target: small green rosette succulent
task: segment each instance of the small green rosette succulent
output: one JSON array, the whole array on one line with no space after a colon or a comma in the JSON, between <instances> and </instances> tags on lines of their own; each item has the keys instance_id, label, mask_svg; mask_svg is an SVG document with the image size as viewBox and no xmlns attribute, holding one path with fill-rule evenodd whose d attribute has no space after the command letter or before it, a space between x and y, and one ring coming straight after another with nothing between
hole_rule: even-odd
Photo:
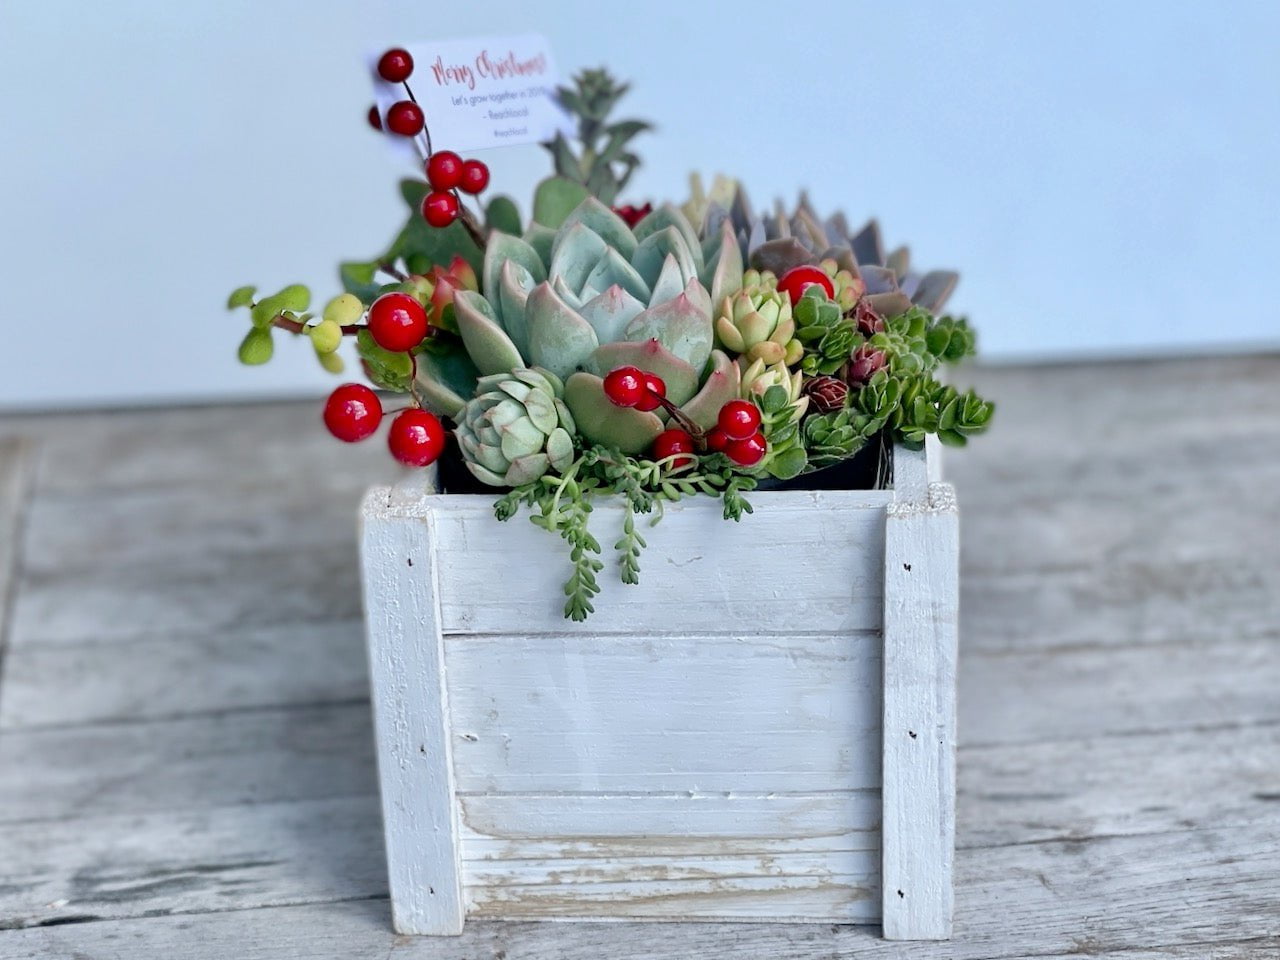
<instances>
[{"instance_id":1,"label":"small green rosette succulent","mask_svg":"<svg viewBox=\"0 0 1280 960\"><path fill-rule=\"evenodd\" d=\"M757 282L748 284L734 296L725 298L716 321L716 334L719 344L730 351L745 357L748 363L759 360L768 365L782 362L789 366L800 361L804 347L795 337L795 326L789 296L776 290L772 285L760 283L756 274ZM749 271L747 275L748 282L755 271Z\"/></svg>"},{"instance_id":2,"label":"small green rosette succulent","mask_svg":"<svg viewBox=\"0 0 1280 960\"><path fill-rule=\"evenodd\" d=\"M520 368L512 371L484 377L479 380L476 396L465 405L459 417L456 433L465 462L472 473L481 481L492 486L517 486L535 481L550 470L562 471L573 461L575 424L563 400L563 384L547 371Z\"/></svg>"}]
</instances>

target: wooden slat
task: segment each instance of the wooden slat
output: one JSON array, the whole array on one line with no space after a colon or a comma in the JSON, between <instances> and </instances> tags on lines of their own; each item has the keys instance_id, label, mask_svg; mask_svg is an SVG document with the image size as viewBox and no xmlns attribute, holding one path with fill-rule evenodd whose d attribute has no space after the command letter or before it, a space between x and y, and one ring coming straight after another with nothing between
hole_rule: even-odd
<instances>
[{"instance_id":1,"label":"wooden slat","mask_svg":"<svg viewBox=\"0 0 1280 960\"><path fill-rule=\"evenodd\" d=\"M883 509L891 497L889 491L752 494L755 512L736 523L723 520L721 505L707 497L668 506L666 520L645 534L649 545L643 557L640 586L621 585L611 563L600 577L602 592L594 602L597 612L583 624L562 619L563 583L568 573L568 555L551 535L518 516L499 527L489 497L451 498L446 509L434 510L428 500L420 510L429 513L441 556L450 558L442 573L441 607L447 634L510 634L535 630L585 634L634 633L638 622L662 632L690 635L758 630L762 624L794 623L815 631L840 633L880 628L882 583L879 568L883 550ZM622 510L613 503L601 503L592 514L592 528L602 544L612 544L622 532ZM675 597L701 597L713 602L682 604L668 631L648 614L655 603ZM502 591L478 590L478 584L502 583ZM750 597L743 595L742 583L755 585Z\"/></svg>"},{"instance_id":2,"label":"wooden slat","mask_svg":"<svg viewBox=\"0 0 1280 960\"><path fill-rule=\"evenodd\" d=\"M1280 722L1280 660L1274 640L1239 640L1216 643L1121 644L1090 645L1046 651L1027 650L1002 653L962 653L960 665L960 721L962 741L970 745L1069 740L1112 734L1150 733Z\"/></svg>"},{"instance_id":3,"label":"wooden slat","mask_svg":"<svg viewBox=\"0 0 1280 960\"><path fill-rule=\"evenodd\" d=\"M0 822L16 823L41 820L68 820L112 814L140 815L242 804L372 795L377 791L369 705L362 703L346 706L261 710L150 723L134 723L10 731L0 734L0 771L22 771L22 776L0 776Z\"/></svg>"},{"instance_id":4,"label":"wooden slat","mask_svg":"<svg viewBox=\"0 0 1280 960\"><path fill-rule=\"evenodd\" d=\"M106 642L26 643L10 651L5 664L4 689L0 701L0 729L142 720L291 705L301 706L368 699L368 683L363 623L351 620L307 625L285 624L262 628L228 628L222 631L172 634Z\"/></svg>"},{"instance_id":5,"label":"wooden slat","mask_svg":"<svg viewBox=\"0 0 1280 960\"><path fill-rule=\"evenodd\" d=\"M610 856L686 857L697 854L712 856L879 850L880 797L877 790L821 793L715 794L485 794L460 796L462 855L465 861L511 860L594 859Z\"/></svg>"},{"instance_id":6,"label":"wooden slat","mask_svg":"<svg viewBox=\"0 0 1280 960\"><path fill-rule=\"evenodd\" d=\"M325 622L358 620L361 615L357 550L353 542L338 550L302 555L287 545L248 554L204 554L197 550L181 562L163 566L126 565L96 569L92 576L27 578L15 600L10 640L15 648L30 643L110 642L179 635L198 636L234 630L295 624L303 628Z\"/></svg>"},{"instance_id":7,"label":"wooden slat","mask_svg":"<svg viewBox=\"0 0 1280 960\"><path fill-rule=\"evenodd\" d=\"M448 638L446 648L455 775L462 791L803 791L879 787L881 642L878 635L760 637L744 634L704 636L499 636Z\"/></svg>"},{"instance_id":8,"label":"wooden slat","mask_svg":"<svg viewBox=\"0 0 1280 960\"><path fill-rule=\"evenodd\" d=\"M222 910L386 895L387 884L376 795L349 798L247 804L145 814L127 813L95 817L90 811L75 819L26 821L0 825L0 926L22 926L80 917L136 917L156 913Z\"/></svg>"},{"instance_id":9,"label":"wooden slat","mask_svg":"<svg viewBox=\"0 0 1280 960\"><path fill-rule=\"evenodd\" d=\"M1268 823L1280 830L1280 722L1273 724L1220 729L1119 735L979 747L961 747L959 761L958 844L963 848L1113 836L1212 829Z\"/></svg>"}]
</instances>

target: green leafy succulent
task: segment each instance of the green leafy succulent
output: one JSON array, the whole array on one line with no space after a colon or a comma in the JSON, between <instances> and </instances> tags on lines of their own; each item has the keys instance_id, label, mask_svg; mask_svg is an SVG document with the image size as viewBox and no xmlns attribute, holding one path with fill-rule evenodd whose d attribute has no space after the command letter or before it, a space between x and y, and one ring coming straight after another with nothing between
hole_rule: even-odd
<instances>
[{"instance_id":1,"label":"green leafy succulent","mask_svg":"<svg viewBox=\"0 0 1280 960\"><path fill-rule=\"evenodd\" d=\"M813 285L808 288L792 310L795 321L795 336L805 349L799 365L807 376L828 375L836 373L848 362L852 352L862 341L855 320L844 312L837 303L827 298L819 286Z\"/></svg>"},{"instance_id":2,"label":"green leafy succulent","mask_svg":"<svg viewBox=\"0 0 1280 960\"><path fill-rule=\"evenodd\" d=\"M617 83L606 69L586 69L573 78L573 86L563 86L556 89L560 103L576 120L581 153L575 154L567 138L561 133L544 145L550 151L559 178L579 186L606 205L612 205L641 161L631 148L631 140L637 135L652 128L650 123L638 120L609 121L609 116L620 99L630 89L629 84Z\"/></svg>"}]
</instances>

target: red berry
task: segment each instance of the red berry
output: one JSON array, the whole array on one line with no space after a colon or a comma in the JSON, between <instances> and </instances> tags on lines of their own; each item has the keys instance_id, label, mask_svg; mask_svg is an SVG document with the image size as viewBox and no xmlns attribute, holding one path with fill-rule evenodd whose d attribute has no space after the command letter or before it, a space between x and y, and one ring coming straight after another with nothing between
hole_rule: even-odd
<instances>
[{"instance_id":1,"label":"red berry","mask_svg":"<svg viewBox=\"0 0 1280 960\"><path fill-rule=\"evenodd\" d=\"M377 70L382 79L391 83L403 83L412 73L414 65L412 56L405 50L401 48L393 48L385 52L378 61Z\"/></svg>"},{"instance_id":2,"label":"red berry","mask_svg":"<svg viewBox=\"0 0 1280 960\"><path fill-rule=\"evenodd\" d=\"M470 194L479 194L488 186L490 179L489 167L481 161L472 159L464 163L461 175L460 188Z\"/></svg>"},{"instance_id":3,"label":"red berry","mask_svg":"<svg viewBox=\"0 0 1280 960\"><path fill-rule=\"evenodd\" d=\"M424 198L421 209L422 215L431 226L439 228L447 227L456 220L459 214L460 207L458 199L453 193L441 191L432 191Z\"/></svg>"},{"instance_id":4,"label":"red berry","mask_svg":"<svg viewBox=\"0 0 1280 960\"><path fill-rule=\"evenodd\" d=\"M424 124L424 115L422 109L414 102L405 100L394 103L386 112L386 125L389 130L400 135L410 137L415 136L423 130Z\"/></svg>"},{"instance_id":5,"label":"red berry","mask_svg":"<svg viewBox=\"0 0 1280 960\"><path fill-rule=\"evenodd\" d=\"M747 438L739 440L731 440L723 452L738 465L746 467L754 466L762 460L767 450L767 443L762 433L758 432Z\"/></svg>"},{"instance_id":6,"label":"red berry","mask_svg":"<svg viewBox=\"0 0 1280 960\"><path fill-rule=\"evenodd\" d=\"M373 128L380 131L383 129L382 119L377 105L375 104L369 107L367 118L369 125Z\"/></svg>"},{"instance_id":7,"label":"red berry","mask_svg":"<svg viewBox=\"0 0 1280 960\"><path fill-rule=\"evenodd\" d=\"M660 461L676 454L692 454L695 450L695 446L692 436L683 429L673 428L664 431L654 440L652 451L653 458ZM694 462L694 457L688 456L672 461L672 467L677 468L686 466Z\"/></svg>"},{"instance_id":8,"label":"red berry","mask_svg":"<svg viewBox=\"0 0 1280 960\"><path fill-rule=\"evenodd\" d=\"M368 313L368 331L377 345L391 352L405 352L419 345L428 333L428 323L424 306L415 298L406 293L392 292L378 297L371 306Z\"/></svg>"},{"instance_id":9,"label":"red berry","mask_svg":"<svg viewBox=\"0 0 1280 960\"><path fill-rule=\"evenodd\" d=\"M661 404L659 400L666 397L665 382L654 374L644 373L644 380L646 388L635 408L646 413L658 408Z\"/></svg>"},{"instance_id":10,"label":"red berry","mask_svg":"<svg viewBox=\"0 0 1280 960\"><path fill-rule=\"evenodd\" d=\"M444 150L432 154L426 163L425 169L427 177L433 189L437 191L449 191L459 186L463 178L464 165L460 156L452 151Z\"/></svg>"},{"instance_id":11,"label":"red berry","mask_svg":"<svg viewBox=\"0 0 1280 960\"><path fill-rule=\"evenodd\" d=\"M758 430L761 420L759 411L755 405L749 401L740 399L730 401L723 405L718 415L718 428L731 440L746 440Z\"/></svg>"},{"instance_id":12,"label":"red berry","mask_svg":"<svg viewBox=\"0 0 1280 960\"><path fill-rule=\"evenodd\" d=\"M805 290L810 286L816 284L820 285L829 299L834 297L834 287L831 280L824 271L814 266L802 265L793 268L785 273L778 281L777 288L780 292L787 292L793 305L799 301Z\"/></svg>"},{"instance_id":13,"label":"red berry","mask_svg":"<svg viewBox=\"0 0 1280 960\"><path fill-rule=\"evenodd\" d=\"M411 466L427 466L434 462L444 450L446 439L446 431L439 419L429 412L418 409L407 409L398 414L392 422L388 433L388 444L392 455L396 460Z\"/></svg>"},{"instance_id":14,"label":"red berry","mask_svg":"<svg viewBox=\"0 0 1280 960\"><path fill-rule=\"evenodd\" d=\"M383 412L379 398L368 386L355 383L347 383L336 388L326 402L323 414L324 423L331 434L340 440L350 443L365 439L376 431L382 418Z\"/></svg>"},{"instance_id":15,"label":"red berry","mask_svg":"<svg viewBox=\"0 0 1280 960\"><path fill-rule=\"evenodd\" d=\"M643 372L637 368L628 366L619 368L609 373L604 379L604 392L610 401L619 407L635 407L647 394Z\"/></svg>"},{"instance_id":16,"label":"red berry","mask_svg":"<svg viewBox=\"0 0 1280 960\"><path fill-rule=\"evenodd\" d=\"M718 427L709 431L706 435L706 442L708 450L715 452L723 452L726 448L730 441L729 437Z\"/></svg>"}]
</instances>

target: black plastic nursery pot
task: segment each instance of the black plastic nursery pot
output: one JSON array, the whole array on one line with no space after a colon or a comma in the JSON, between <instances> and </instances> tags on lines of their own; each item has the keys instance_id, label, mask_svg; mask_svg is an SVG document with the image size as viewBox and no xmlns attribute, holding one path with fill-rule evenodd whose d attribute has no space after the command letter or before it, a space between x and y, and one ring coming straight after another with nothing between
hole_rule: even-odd
<instances>
[{"instance_id":1,"label":"black plastic nursery pot","mask_svg":"<svg viewBox=\"0 0 1280 960\"><path fill-rule=\"evenodd\" d=\"M869 490L885 488L891 478L891 444L885 433L876 436L851 458L790 480L782 481L766 478L759 485L759 490ZM455 439L450 432L448 446L438 462L439 480L442 492L449 494L494 494L499 489L479 482L466 467Z\"/></svg>"}]
</instances>

